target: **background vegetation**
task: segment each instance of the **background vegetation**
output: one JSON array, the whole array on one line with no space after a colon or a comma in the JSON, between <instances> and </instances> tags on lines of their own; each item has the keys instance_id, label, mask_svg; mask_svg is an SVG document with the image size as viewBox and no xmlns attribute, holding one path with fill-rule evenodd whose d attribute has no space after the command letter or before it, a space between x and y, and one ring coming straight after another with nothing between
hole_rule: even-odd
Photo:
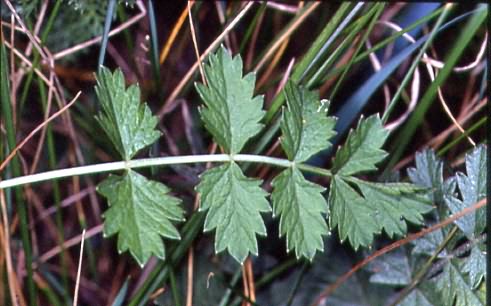
<instances>
[{"instance_id":1,"label":"background vegetation","mask_svg":"<svg viewBox=\"0 0 491 306\"><path fill-rule=\"evenodd\" d=\"M183 240L169 242L166 262L153 258L142 269L127 253L117 254L116 238L102 238L102 213L108 205L94 188L106 175L73 177L1 190L2 222L0 233L0 304L11 305L14 292L20 305L226 305L485 305L484 246L485 232L473 229L470 237L457 220L445 221L466 207L483 207L483 189L469 201L457 178L471 176L469 188L479 189L485 182L472 180L473 173L486 174L485 157L466 160L464 155L481 156L486 148L477 146L485 142L487 70L483 47L487 38L485 26L487 7L481 4L313 2L264 3L228 2L121 1L2 1L0 173L1 180L44 171L119 160L118 155L93 116L101 109L94 90L97 67L121 68L128 84L139 83L143 99L159 117L158 129L166 135L137 157L200 154L219 151L199 119L198 107L202 104L192 83L202 80L196 54L204 59L221 45L242 57L245 72L256 72L256 94L265 94L266 130L247 144L244 152L283 157L279 142L279 116L285 98L280 92L288 78L319 92L320 97L331 100L329 114L338 117L334 147L343 144L350 128L355 127L360 115L380 114L390 135L384 147L390 154L379 166L379 171L365 177L374 181L409 181L432 188L436 213L425 216L425 228L442 227L425 233L421 227L409 227L409 239L379 235L371 248L355 250L347 243L341 243L336 230L324 239L325 252L316 254L311 264L286 251L284 238L278 238L278 220L267 217L268 238L259 238L259 256L249 258L241 267L226 253L214 254L213 234L203 234L194 187L205 164L148 168L143 172L168 185L184 202L187 221L178 228ZM263 188L271 190L271 180L279 171L264 165L247 167L247 174L264 180ZM320 167L331 167L334 149L316 154L308 163ZM445 192L462 200L456 210L444 200ZM81 269L79 269L82 229L86 229ZM311 176L310 180L327 187L328 179ZM478 212L468 210L459 221L477 217ZM47 124L47 119L61 109L53 119Z\"/></svg>"}]
</instances>

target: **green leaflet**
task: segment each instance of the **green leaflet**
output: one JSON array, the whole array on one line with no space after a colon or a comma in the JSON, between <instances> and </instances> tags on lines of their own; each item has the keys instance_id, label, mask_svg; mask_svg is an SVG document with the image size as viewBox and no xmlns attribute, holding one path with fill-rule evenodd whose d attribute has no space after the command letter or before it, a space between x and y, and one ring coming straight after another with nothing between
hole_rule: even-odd
<instances>
[{"instance_id":1,"label":"green leaflet","mask_svg":"<svg viewBox=\"0 0 491 306\"><path fill-rule=\"evenodd\" d=\"M486 146L480 145L466 155L465 160L467 175L460 172L456 173L456 181L462 197L462 200L452 195L445 195L445 202L450 211L454 214L466 208L471 206L486 196ZM480 209L462 217L454 222L464 233L471 241L483 232L486 226L486 222L485 209Z\"/></svg>"},{"instance_id":2,"label":"green leaflet","mask_svg":"<svg viewBox=\"0 0 491 306\"><path fill-rule=\"evenodd\" d=\"M333 129L336 122L336 118L325 116L328 110L329 104L324 101L319 102L318 93L310 91L303 87L298 87L290 80L285 86L284 91L288 108L283 114L281 122L281 129L283 136L281 140L281 144L289 160L297 162L303 162L319 151L329 148L331 145L328 140L336 134Z\"/></svg>"},{"instance_id":3,"label":"green leaflet","mask_svg":"<svg viewBox=\"0 0 491 306\"><path fill-rule=\"evenodd\" d=\"M328 229L323 214L327 214L327 204L321 193L326 189L318 185L307 181L297 167L293 166L291 168L283 171L272 181L273 192L271 197L275 215L280 215L280 235L286 235L287 245L287 250L295 249L296 258L303 256L312 260L317 250L323 251L324 247L322 237L328 233ZM335 134L333 130L335 118L325 116L329 105L323 101L319 102L318 94L296 85L291 80L285 85L284 92L288 107L283 113L281 124L282 135L281 144L289 160L297 162L303 162L319 151L327 148L331 145L328 140Z\"/></svg>"},{"instance_id":4,"label":"green leaflet","mask_svg":"<svg viewBox=\"0 0 491 306\"><path fill-rule=\"evenodd\" d=\"M321 186L310 182L305 179L303 175L295 166L280 173L272 182L274 190L271 197L273 205L273 210L275 215L280 215L280 235L286 235L287 245L287 250L295 249L296 257L303 256L312 260L317 250L324 251L322 236L328 233L327 224L322 214L327 214L327 202L321 194L325 189Z\"/></svg>"},{"instance_id":5,"label":"green leaflet","mask_svg":"<svg viewBox=\"0 0 491 306\"><path fill-rule=\"evenodd\" d=\"M155 130L157 123L157 118L153 116L147 105L140 103L140 91L138 86L132 85L126 89L124 77L120 69L118 69L112 74L106 67L101 67L101 71L97 78L96 93L103 109L96 118L99 122L117 150L125 160L129 160L140 150L153 143L160 137L161 133Z\"/></svg>"},{"instance_id":6,"label":"green leaflet","mask_svg":"<svg viewBox=\"0 0 491 306\"><path fill-rule=\"evenodd\" d=\"M356 249L361 245L366 246L371 245L373 238L373 234L380 233L383 229L391 238L395 235L403 236L407 231L406 220L416 224L421 224L423 220L422 214L429 212L432 208L431 203L428 198L426 190L411 184L403 183L374 183L361 180L353 177L343 178L335 175L331 182L331 189L328 201L331 213L330 218L331 227L337 226L342 240L348 238L352 246ZM356 185L361 194L348 184L348 182Z\"/></svg>"},{"instance_id":7,"label":"green leaflet","mask_svg":"<svg viewBox=\"0 0 491 306\"><path fill-rule=\"evenodd\" d=\"M242 61L239 54L233 58L226 49L222 46L216 53L209 56L209 63L204 65L204 70L208 84L207 86L197 83L195 85L198 92L207 107L201 108L201 117L207 129L213 136L215 140L227 153L234 154L239 153L248 139L254 136L262 129L263 125L259 123L265 113L262 109L263 103L263 96L257 96L253 98L253 94L255 85L255 74L250 73L242 77Z\"/></svg>"},{"instance_id":8,"label":"green leaflet","mask_svg":"<svg viewBox=\"0 0 491 306\"><path fill-rule=\"evenodd\" d=\"M201 195L200 211L208 210L204 226L204 232L216 229L215 240L215 249L217 253L226 249L238 262L242 263L250 252L257 255L258 250L256 234L266 236L266 229L260 213L272 211L266 198L267 193L260 188L261 180L252 179L245 176L239 166L234 161L205 171L201 176L201 180L196 189Z\"/></svg>"},{"instance_id":9,"label":"green leaflet","mask_svg":"<svg viewBox=\"0 0 491 306\"><path fill-rule=\"evenodd\" d=\"M382 123L377 113L365 119L361 118L356 129L350 132L345 144L337 151L334 161L332 172L341 175L346 176L365 171L376 170L375 164L385 158L388 154L381 148L389 134L389 132L383 128Z\"/></svg>"},{"instance_id":10,"label":"green leaflet","mask_svg":"<svg viewBox=\"0 0 491 306\"><path fill-rule=\"evenodd\" d=\"M329 222L331 229L337 226L341 242L349 238L351 244L356 251L360 246L366 246L371 245L374 233L380 233L380 229L376 223L374 218L375 212L366 202L364 198L359 195L353 188L340 177L334 176L331 181L328 202L330 211Z\"/></svg>"},{"instance_id":11,"label":"green leaflet","mask_svg":"<svg viewBox=\"0 0 491 306\"><path fill-rule=\"evenodd\" d=\"M110 175L107 179L100 183L97 188L98 192L107 198L110 207L104 214L105 221L104 226L104 236L110 236L118 232L118 248L119 252L129 251L142 267L153 253L160 258L165 258L165 249L160 235L172 239L180 239L180 235L171 221L183 221L183 211L180 206L180 200L167 194L169 190L165 185L158 182L148 180L143 176L129 169L123 176Z\"/></svg>"}]
</instances>

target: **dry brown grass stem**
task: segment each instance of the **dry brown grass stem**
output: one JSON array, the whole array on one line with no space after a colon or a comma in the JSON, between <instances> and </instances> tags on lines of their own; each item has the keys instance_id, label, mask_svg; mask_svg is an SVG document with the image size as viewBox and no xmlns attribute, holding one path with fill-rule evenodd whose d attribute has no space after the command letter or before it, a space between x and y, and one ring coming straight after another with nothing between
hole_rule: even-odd
<instances>
[{"instance_id":1,"label":"dry brown grass stem","mask_svg":"<svg viewBox=\"0 0 491 306\"><path fill-rule=\"evenodd\" d=\"M7 269L7 275L8 283L11 299L14 306L18 306L21 299L20 297L22 293L16 290L15 284L19 287L17 278L14 271L10 246L10 237L11 237L8 223L7 210L5 200L4 191L0 188L0 205L2 217L2 221L3 227L0 231L0 239L2 243L2 248L4 251Z\"/></svg>"},{"instance_id":2,"label":"dry brown grass stem","mask_svg":"<svg viewBox=\"0 0 491 306\"><path fill-rule=\"evenodd\" d=\"M43 254L43 255L40 256L38 261L42 263L46 262L50 259L54 257L62 252L62 248L60 246L56 246ZM102 224L95 226L88 230L86 232L85 238L87 239L92 237L102 232L103 230L103 224ZM81 235L77 235L77 236L65 241L63 245L63 249L67 249L80 243L81 239L82 239ZM33 263L33 269L37 269L38 265L37 263Z\"/></svg>"},{"instance_id":3,"label":"dry brown grass stem","mask_svg":"<svg viewBox=\"0 0 491 306\"><path fill-rule=\"evenodd\" d=\"M457 130L457 125L452 125L435 137L432 137L430 141L421 146L417 151L420 151L424 149L429 147L437 149L443 141L453 132ZM487 102L487 98L484 98L476 105L472 111L468 111L464 112L457 119L460 125L466 124L473 116L475 114L486 106ZM395 171L402 168L411 162L414 158L414 154L410 154L399 162L394 168Z\"/></svg>"},{"instance_id":4,"label":"dry brown grass stem","mask_svg":"<svg viewBox=\"0 0 491 306\"><path fill-rule=\"evenodd\" d=\"M30 132L28 136L23 139L14 149L2 163L0 166L0 171L4 169L8 163L22 147L26 143L41 129L47 124L54 119L64 112L67 109L77 100L81 93L81 91L79 91L75 97L66 105L40 124L34 130Z\"/></svg>"},{"instance_id":5,"label":"dry brown grass stem","mask_svg":"<svg viewBox=\"0 0 491 306\"><path fill-rule=\"evenodd\" d=\"M82 232L81 244L80 248L79 261L77 271L76 281L74 293L74 298L73 305L76 306L78 305L78 298L80 282L81 271L82 265L83 253L85 237L86 230L84 228Z\"/></svg>"},{"instance_id":6,"label":"dry brown grass stem","mask_svg":"<svg viewBox=\"0 0 491 306\"><path fill-rule=\"evenodd\" d=\"M147 14L143 1L139 0L135 2L137 6L140 11L139 13L120 25L115 28L109 32L108 36L111 37L123 31L143 18ZM102 40L102 35L91 39L84 42L68 48L54 54L52 58L56 60L79 51L83 49L98 43Z\"/></svg>"},{"instance_id":7,"label":"dry brown grass stem","mask_svg":"<svg viewBox=\"0 0 491 306\"><path fill-rule=\"evenodd\" d=\"M194 3L194 1L187 1L188 18L190 26L193 45L199 69L203 84L207 85L206 84L206 79L203 68L202 63L201 59L200 61L199 48L197 42L195 29L192 16L192 12L191 9Z\"/></svg>"},{"instance_id":8,"label":"dry brown grass stem","mask_svg":"<svg viewBox=\"0 0 491 306\"><path fill-rule=\"evenodd\" d=\"M276 51L278 47L282 44L284 40L291 36L292 34L322 2L313 2L302 14L277 40L268 50L264 56L261 59L254 69L255 72L259 71L262 67Z\"/></svg>"},{"instance_id":9,"label":"dry brown grass stem","mask_svg":"<svg viewBox=\"0 0 491 306\"><path fill-rule=\"evenodd\" d=\"M179 18L173 28L161 52L159 60L161 66L164 63L169 53L170 49L174 42L176 37L183 25L186 18L188 14L187 12L187 8L184 8Z\"/></svg>"},{"instance_id":10,"label":"dry brown grass stem","mask_svg":"<svg viewBox=\"0 0 491 306\"><path fill-rule=\"evenodd\" d=\"M444 220L430 227L424 229L419 232L409 235L405 238L399 240L373 253L357 264L351 269L336 280L336 282L328 286L321 292L312 306L317 306L324 302L330 294L331 294L352 275L370 262L379 257L410 242L429 234L430 233L435 231L452 223L456 220L485 206L487 203L486 198L479 201Z\"/></svg>"},{"instance_id":11,"label":"dry brown grass stem","mask_svg":"<svg viewBox=\"0 0 491 306\"><path fill-rule=\"evenodd\" d=\"M38 143L32 164L29 173L33 173L36 171L37 165L39 161L42 150L45 137L48 125L46 124L42 129L41 135L38 141ZM49 118L49 114L51 110L54 88L55 87L51 86L48 89L47 105L46 105L44 117L44 121L47 121ZM50 73L50 83L54 83L54 74L52 70Z\"/></svg>"},{"instance_id":12,"label":"dry brown grass stem","mask_svg":"<svg viewBox=\"0 0 491 306\"><path fill-rule=\"evenodd\" d=\"M164 104L160 109L157 115L161 119L167 113L176 106L177 103L182 102L182 100L175 100L190 79L198 67L198 63L201 61L211 52L222 42L224 38L243 17L246 13L252 6L255 2L248 2L247 4L239 13L222 32L210 45L203 53L198 61L194 63L183 78L175 88L170 95L166 100Z\"/></svg>"},{"instance_id":13,"label":"dry brown grass stem","mask_svg":"<svg viewBox=\"0 0 491 306\"><path fill-rule=\"evenodd\" d=\"M270 79L271 74L281 58L284 53L289 42L289 38L286 38L282 43L278 51L273 58L270 65L268 65L268 67L264 73L261 78L257 83L256 88L260 88L269 79Z\"/></svg>"}]
</instances>

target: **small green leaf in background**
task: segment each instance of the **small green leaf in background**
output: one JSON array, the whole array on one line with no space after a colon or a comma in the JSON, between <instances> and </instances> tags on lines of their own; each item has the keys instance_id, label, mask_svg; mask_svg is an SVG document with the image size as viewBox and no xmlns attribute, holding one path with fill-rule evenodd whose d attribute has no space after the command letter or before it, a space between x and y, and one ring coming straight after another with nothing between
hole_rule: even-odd
<instances>
[{"instance_id":1,"label":"small green leaf in background","mask_svg":"<svg viewBox=\"0 0 491 306\"><path fill-rule=\"evenodd\" d=\"M332 172L336 174L347 176L366 171L376 170L375 164L384 159L388 154L381 148L387 138L389 133L383 126L378 113L365 119L361 118L356 129L351 131L348 136L345 144L337 152L334 161Z\"/></svg>"},{"instance_id":2,"label":"small green leaf in background","mask_svg":"<svg viewBox=\"0 0 491 306\"><path fill-rule=\"evenodd\" d=\"M415 261L413 257L408 256L407 248L404 246L377 258L367 265L367 269L372 273L369 279L371 283L382 284L394 287L406 286L410 284L412 280L414 271L419 268L419 264ZM432 287L431 289L426 283L424 283L412 289L410 293L406 296L405 296L401 302L396 305L400 306L441 306L441 299ZM393 297L387 297L389 302ZM398 292L393 296L398 296Z\"/></svg>"},{"instance_id":3,"label":"small green leaf in background","mask_svg":"<svg viewBox=\"0 0 491 306\"><path fill-rule=\"evenodd\" d=\"M324 247L322 236L329 233L324 215L328 212L326 200L321 193L326 189L321 186L307 181L294 164L290 169L283 170L272 182L273 189L272 198L274 214L280 216L280 235L286 235L287 243L287 250L295 249L297 258L303 256L312 260L315 254L316 250L323 251ZM284 92L287 102L287 108L283 113L281 123L282 137L281 144L289 160L296 162L303 162L315 154L331 145L328 140L335 135L333 128L336 122L335 118L326 116L329 104L319 100L318 94L296 85L290 80L285 86Z\"/></svg>"},{"instance_id":4,"label":"small green leaf in background","mask_svg":"<svg viewBox=\"0 0 491 306\"><path fill-rule=\"evenodd\" d=\"M406 285L410 283L412 277L409 259L405 253L405 248L399 248L382 256L376 258L367 265L367 269L372 272L369 281L373 283L392 285Z\"/></svg>"},{"instance_id":5,"label":"small green leaf in background","mask_svg":"<svg viewBox=\"0 0 491 306\"><path fill-rule=\"evenodd\" d=\"M443 272L438 275L436 286L442 296L442 305L455 306L482 306L486 305L485 298L485 294L483 294L478 290L472 290L473 288L469 281L462 271L461 266L461 261L458 259L450 259L448 263L444 267ZM484 270L484 266L480 268Z\"/></svg>"},{"instance_id":6,"label":"small green leaf in background","mask_svg":"<svg viewBox=\"0 0 491 306\"><path fill-rule=\"evenodd\" d=\"M96 117L99 122L117 150L125 160L129 160L140 150L155 142L160 137L161 133L155 129L158 121L145 103L140 103L140 88L136 85L132 85L126 89L124 77L122 71L118 68L113 74L106 67L101 67L101 71L97 76L97 81L96 92L102 107L102 112Z\"/></svg>"},{"instance_id":7,"label":"small green leaf in background","mask_svg":"<svg viewBox=\"0 0 491 306\"><path fill-rule=\"evenodd\" d=\"M325 219L322 214L327 214L327 206L325 198L320 194L326 189L321 186L306 180L303 175L295 166L280 173L272 182L274 190L272 194L272 199L274 214L281 216L279 229L281 236L286 234L287 242L287 250L295 249L296 257L304 256L312 261L315 254L316 250L323 251L324 247L322 236L328 234L328 229Z\"/></svg>"},{"instance_id":8,"label":"small green leaf in background","mask_svg":"<svg viewBox=\"0 0 491 306\"><path fill-rule=\"evenodd\" d=\"M434 203L444 203L443 196L444 192L443 161L437 157L432 149L428 149L421 152L417 152L415 156L415 161L416 167L407 169L407 173L411 181L417 185L433 189L432 190L432 198Z\"/></svg>"},{"instance_id":9,"label":"small green leaf in background","mask_svg":"<svg viewBox=\"0 0 491 306\"><path fill-rule=\"evenodd\" d=\"M465 162L467 175L457 171L456 178L457 183L462 199L456 197L451 195L445 195L445 201L450 211L454 214L474 204L486 196L486 146L480 145L465 155ZM484 208L468 214L454 222L471 241L483 232L486 226L486 218Z\"/></svg>"},{"instance_id":10,"label":"small green leaf in background","mask_svg":"<svg viewBox=\"0 0 491 306\"><path fill-rule=\"evenodd\" d=\"M261 180L245 177L239 166L234 161L205 171L201 176L201 180L196 189L201 195L200 211L208 211L205 221L204 228L205 232L216 229L215 240L215 249L217 253L226 249L239 263L243 263L249 253L258 254L256 234L266 236L266 228L260 213L272 211L266 198L267 194L260 186Z\"/></svg>"},{"instance_id":11,"label":"small green leaf in background","mask_svg":"<svg viewBox=\"0 0 491 306\"><path fill-rule=\"evenodd\" d=\"M289 160L297 162L304 162L313 155L322 150L329 148L331 145L328 140L336 134L333 129L336 122L335 118L326 116L329 107L329 103L324 101L319 102L318 93L310 91L303 87L298 87L290 80L285 86L284 91L288 108L283 114L281 122L281 129L282 133L281 144Z\"/></svg>"},{"instance_id":12,"label":"small green leaf in background","mask_svg":"<svg viewBox=\"0 0 491 306\"><path fill-rule=\"evenodd\" d=\"M257 96L253 98L255 83L255 74L252 72L242 77L242 70L243 66L241 57L238 55L233 58L226 49L222 46L215 54L211 54L208 59L209 63L204 65L204 71L208 85L196 83L196 89L204 102L206 107L201 109L201 116L206 128L213 136L216 142L224 149L226 153L235 154L239 153L248 139L254 136L262 129L263 125L259 123L265 113L262 109L263 103L263 96Z\"/></svg>"},{"instance_id":13,"label":"small green leaf in background","mask_svg":"<svg viewBox=\"0 0 491 306\"><path fill-rule=\"evenodd\" d=\"M180 200L168 194L169 190L165 185L158 182L148 180L143 176L129 169L123 176L110 175L107 179L100 183L97 188L98 192L107 198L110 207L104 214L105 221L104 226L104 236L110 236L118 232L118 248L119 252L129 251L142 267L153 253L160 258L165 259L165 249L161 237L162 236L172 239L180 239L180 235L171 221L183 221L183 211L180 205Z\"/></svg>"},{"instance_id":14,"label":"small green leaf in background","mask_svg":"<svg viewBox=\"0 0 491 306\"><path fill-rule=\"evenodd\" d=\"M465 258L464 263L462 267L462 271L467 274L468 274L471 287L473 290L476 289L485 276L486 256L484 250L484 244L481 243L473 247L469 256Z\"/></svg>"}]
</instances>

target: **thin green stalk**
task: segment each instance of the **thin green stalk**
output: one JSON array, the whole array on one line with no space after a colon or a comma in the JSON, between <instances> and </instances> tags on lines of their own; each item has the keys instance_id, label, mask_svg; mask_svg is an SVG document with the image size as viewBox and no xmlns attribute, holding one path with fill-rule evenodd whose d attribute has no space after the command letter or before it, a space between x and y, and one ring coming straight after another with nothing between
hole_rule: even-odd
<instances>
[{"instance_id":1,"label":"thin green stalk","mask_svg":"<svg viewBox=\"0 0 491 306\"><path fill-rule=\"evenodd\" d=\"M232 290L239 280L242 274L242 270L240 267L235 273L232 278L228 287L226 290L225 294L223 295L221 300L218 306L224 306L228 305L228 300L229 302L232 292Z\"/></svg>"},{"instance_id":2,"label":"thin green stalk","mask_svg":"<svg viewBox=\"0 0 491 306\"><path fill-rule=\"evenodd\" d=\"M26 281L27 285L29 300L29 305L36 305L36 289L33 278L32 261L31 239L28 226L27 213L27 206L24 200L23 195L22 188L15 188L15 194L16 204L19 217L21 238L25 256L24 261L27 273ZM1 39L0 62L0 67L1 73L0 78L1 82L0 87L1 107L3 120L7 135L7 144L10 153L16 146L15 128L13 122L13 114L11 106L10 92L9 83L7 55L2 35ZM15 156L9 165L11 168L11 173L15 176L21 176L21 169L19 160L17 156Z\"/></svg>"},{"instance_id":3,"label":"thin green stalk","mask_svg":"<svg viewBox=\"0 0 491 306\"><path fill-rule=\"evenodd\" d=\"M323 58L330 46L355 15L365 4L359 3L353 8L351 3L343 3L336 12L336 14L329 21L324 29L314 42L292 73L291 78L297 82L301 82L315 65ZM345 13L349 14L344 18Z\"/></svg>"},{"instance_id":4,"label":"thin green stalk","mask_svg":"<svg viewBox=\"0 0 491 306\"><path fill-rule=\"evenodd\" d=\"M148 0L148 17L150 30L151 52L151 62L153 70L155 80L155 84L158 89L160 82L160 68L158 50L158 36L157 31L155 14L152 0Z\"/></svg>"},{"instance_id":5,"label":"thin green stalk","mask_svg":"<svg viewBox=\"0 0 491 306\"><path fill-rule=\"evenodd\" d=\"M390 114L394 108L396 103L399 99L402 92L406 86L412 78L414 72L420 63L422 57L432 42L434 38L439 31L440 27L443 23L447 16L450 12L452 6L445 5L445 7L429 35L428 40L424 43L416 57L413 60L410 68L406 73L404 78L390 102L383 115L381 119L383 123L386 123Z\"/></svg>"},{"instance_id":6,"label":"thin green stalk","mask_svg":"<svg viewBox=\"0 0 491 306\"><path fill-rule=\"evenodd\" d=\"M127 28L122 31L122 34L127 48L130 54L134 53L133 52L134 47L134 43L131 37L131 35L128 29ZM124 8L122 5L118 5L117 8L117 15L119 19L120 22L123 23L128 20L128 18Z\"/></svg>"},{"instance_id":7,"label":"thin green stalk","mask_svg":"<svg viewBox=\"0 0 491 306\"><path fill-rule=\"evenodd\" d=\"M175 274L173 270L171 269L169 273L170 286L171 288L172 296L174 303L175 306L181 306L181 304L178 290L176 282Z\"/></svg>"},{"instance_id":8,"label":"thin green stalk","mask_svg":"<svg viewBox=\"0 0 491 306\"><path fill-rule=\"evenodd\" d=\"M330 95L329 100L333 101L336 93L344 79L344 78L352 66L355 58L362 48L371 33L374 26L379 17L382 13L385 7L385 3L377 3L372 10L374 10L373 17L371 16L371 20L366 30L355 51L349 61L347 65L345 66L343 71ZM360 27L364 27L366 23L364 22L360 22ZM352 31L357 33L359 32L358 28Z\"/></svg>"},{"instance_id":9,"label":"thin green stalk","mask_svg":"<svg viewBox=\"0 0 491 306\"><path fill-rule=\"evenodd\" d=\"M363 52L359 55L355 57L353 64L357 63L365 59L368 55L377 51L384 47L393 42L404 34L429 21L439 15L444 8L444 7L436 10L428 16L423 17L407 27L398 32L395 33L373 46L369 49ZM346 64L334 69L330 72L325 75L324 80L329 78L343 70Z\"/></svg>"},{"instance_id":10,"label":"thin green stalk","mask_svg":"<svg viewBox=\"0 0 491 306\"><path fill-rule=\"evenodd\" d=\"M133 296L127 306L141 306L146 305L150 294L162 285L169 275L169 272L172 267L175 267L186 254L191 244L200 232L205 218L205 214L201 212L194 212L188 222L184 225L181 232L182 238L180 242L175 247L170 250L170 257L165 261L161 261L150 274L142 285Z\"/></svg>"},{"instance_id":11,"label":"thin green stalk","mask_svg":"<svg viewBox=\"0 0 491 306\"><path fill-rule=\"evenodd\" d=\"M249 25L247 30L242 39L239 49L239 53L242 54L242 52L243 52L247 42L251 36L255 28L259 18L266 8L266 2L262 2L260 7L257 11L250 24Z\"/></svg>"},{"instance_id":12,"label":"thin green stalk","mask_svg":"<svg viewBox=\"0 0 491 306\"><path fill-rule=\"evenodd\" d=\"M345 14L352 7L351 3L346 2L341 4L335 15L331 18L317 38L299 63L295 65L290 79L298 83L309 70L313 61L320 56L319 53L325 52L326 46L331 41L330 38L337 29ZM264 118L265 124L269 124L277 113L284 101L284 94L278 94L273 101Z\"/></svg>"},{"instance_id":13,"label":"thin green stalk","mask_svg":"<svg viewBox=\"0 0 491 306\"><path fill-rule=\"evenodd\" d=\"M305 261L296 279L289 296L287 300L287 306L291 306L294 298L297 292L303 278L304 277L308 267L310 265L308 261Z\"/></svg>"},{"instance_id":14,"label":"thin green stalk","mask_svg":"<svg viewBox=\"0 0 491 306\"><path fill-rule=\"evenodd\" d=\"M396 306L421 282L431 267L434 261L453 237L454 237L458 230L458 227L454 225L449 234L445 238L442 243L438 246L432 255L423 265L416 273L413 279L410 284L403 289L398 295L395 301L393 301L389 306Z\"/></svg>"},{"instance_id":15,"label":"thin green stalk","mask_svg":"<svg viewBox=\"0 0 491 306\"><path fill-rule=\"evenodd\" d=\"M53 197L56 209L55 220L58 233L58 244L62 251L61 251L60 255L62 284L63 282L65 303L68 303L69 299L68 272L66 250L64 247L64 234L63 219L61 203L61 198L60 187L57 181L54 181L52 185L53 187ZM56 160L57 160L53 133L51 124L48 124L46 128L46 138L48 154L48 165L50 169L56 169ZM46 90L45 86L40 78L37 79L43 111L47 113L47 103L48 105Z\"/></svg>"},{"instance_id":16,"label":"thin green stalk","mask_svg":"<svg viewBox=\"0 0 491 306\"><path fill-rule=\"evenodd\" d=\"M67 177L99 173L137 168L178 164L198 163L219 162L229 162L233 161L240 162L247 162L267 164L285 168L295 166L304 171L314 173L325 176L331 176L331 172L325 169L308 165L295 163L285 159L258 155L242 154L231 155L225 154L205 154L203 155L193 155L177 156L161 157L138 159L127 161L122 161L97 164L56 170L13 178L8 180L0 181L0 189L3 189L33 183Z\"/></svg>"},{"instance_id":17,"label":"thin green stalk","mask_svg":"<svg viewBox=\"0 0 491 306\"><path fill-rule=\"evenodd\" d=\"M298 263L297 259L295 258L291 258L272 269L271 271L267 273L256 282L256 288L258 289L262 287L272 281L276 277Z\"/></svg>"},{"instance_id":18,"label":"thin green stalk","mask_svg":"<svg viewBox=\"0 0 491 306\"><path fill-rule=\"evenodd\" d=\"M100 67L104 64L104 60L107 47L107 45L109 37L109 33L114 13L115 12L116 0L109 0L106 13L104 26L101 44L101 46L98 59L98 72L100 72Z\"/></svg>"},{"instance_id":19,"label":"thin green stalk","mask_svg":"<svg viewBox=\"0 0 491 306\"><path fill-rule=\"evenodd\" d=\"M32 65L32 69L29 70L26 81L24 84L23 89L21 96L19 110L19 115L21 114L30 88L30 86L34 76L34 68L38 68L41 56L40 55L36 48L33 48L34 56L33 64ZM47 37L53 26L55 18L58 14L61 5L63 1L56 1L54 6L48 18L46 25L41 33L40 39L42 45L47 38Z\"/></svg>"}]
</instances>

